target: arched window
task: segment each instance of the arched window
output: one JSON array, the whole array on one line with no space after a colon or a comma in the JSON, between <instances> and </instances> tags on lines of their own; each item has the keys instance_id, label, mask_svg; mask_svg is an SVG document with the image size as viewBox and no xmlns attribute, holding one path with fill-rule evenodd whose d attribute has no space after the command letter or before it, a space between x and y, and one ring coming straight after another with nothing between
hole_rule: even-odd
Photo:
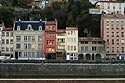
<instances>
[{"instance_id":1,"label":"arched window","mask_svg":"<svg viewBox=\"0 0 125 83\"><path fill-rule=\"evenodd\" d=\"M29 30L33 29L32 28L32 25L30 23L27 28Z\"/></svg>"},{"instance_id":2,"label":"arched window","mask_svg":"<svg viewBox=\"0 0 125 83\"><path fill-rule=\"evenodd\" d=\"M20 31L20 26L17 26L17 31Z\"/></svg>"},{"instance_id":3,"label":"arched window","mask_svg":"<svg viewBox=\"0 0 125 83\"><path fill-rule=\"evenodd\" d=\"M42 31L42 26L39 26L39 31Z\"/></svg>"}]
</instances>

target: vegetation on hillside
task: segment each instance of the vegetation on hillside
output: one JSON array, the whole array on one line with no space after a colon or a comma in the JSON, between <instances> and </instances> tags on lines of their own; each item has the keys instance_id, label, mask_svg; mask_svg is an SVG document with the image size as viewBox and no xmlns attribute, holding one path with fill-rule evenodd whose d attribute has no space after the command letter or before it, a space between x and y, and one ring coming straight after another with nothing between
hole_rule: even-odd
<instances>
[{"instance_id":1,"label":"vegetation on hillside","mask_svg":"<svg viewBox=\"0 0 125 83\"><path fill-rule=\"evenodd\" d=\"M11 26L14 19L15 20L19 20L17 19L26 20L41 20L39 19L46 20L53 20L57 19L58 23L58 27L59 29L63 29L68 26L68 27L77 26L79 30L79 36L92 36L99 37L100 35L100 15L90 15L89 12L89 8L95 7L95 5L89 4L85 4L79 1L75 1L71 0L67 3L65 2L61 3L57 2L52 3L52 5L51 6L44 9L38 9L40 8L33 9L29 8L29 5L27 5L28 3L32 1L33 0L13 0L13 3L12 3L7 0L9 2L4 2L3 6L1 7L0 8L0 16L1 14L0 20L5 22L6 27L7 26ZM24 2L27 1L29 2ZM32 4L31 2L30 4ZM9 22L10 20L10 24Z\"/></svg>"}]
</instances>

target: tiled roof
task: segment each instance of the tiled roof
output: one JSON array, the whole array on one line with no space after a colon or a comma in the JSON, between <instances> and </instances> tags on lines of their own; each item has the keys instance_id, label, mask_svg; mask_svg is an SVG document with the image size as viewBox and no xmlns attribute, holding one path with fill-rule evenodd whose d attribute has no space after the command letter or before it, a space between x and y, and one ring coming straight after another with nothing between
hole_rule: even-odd
<instances>
[{"instance_id":1,"label":"tiled roof","mask_svg":"<svg viewBox=\"0 0 125 83\"><path fill-rule=\"evenodd\" d=\"M11 27L10 27L3 28L3 31L13 31L13 28Z\"/></svg>"},{"instance_id":2,"label":"tiled roof","mask_svg":"<svg viewBox=\"0 0 125 83\"><path fill-rule=\"evenodd\" d=\"M76 27L66 27L66 30L78 30L78 28Z\"/></svg>"},{"instance_id":3,"label":"tiled roof","mask_svg":"<svg viewBox=\"0 0 125 83\"><path fill-rule=\"evenodd\" d=\"M58 28L57 33L62 33L60 32L64 33L67 31L64 29L59 29Z\"/></svg>"},{"instance_id":4,"label":"tiled roof","mask_svg":"<svg viewBox=\"0 0 125 83\"><path fill-rule=\"evenodd\" d=\"M79 36L78 41L105 41L101 38L97 37L80 37Z\"/></svg>"},{"instance_id":5,"label":"tiled roof","mask_svg":"<svg viewBox=\"0 0 125 83\"><path fill-rule=\"evenodd\" d=\"M103 17L106 18L125 18L125 15L121 14L117 15L112 15L104 14Z\"/></svg>"},{"instance_id":6,"label":"tiled roof","mask_svg":"<svg viewBox=\"0 0 125 83\"><path fill-rule=\"evenodd\" d=\"M33 30L39 30L39 26L42 26L43 31L44 30L45 24L45 22L41 21L16 21L15 24L14 30L17 30L17 26L20 26L20 30L26 30L28 25L30 24L31 25Z\"/></svg>"}]
</instances>

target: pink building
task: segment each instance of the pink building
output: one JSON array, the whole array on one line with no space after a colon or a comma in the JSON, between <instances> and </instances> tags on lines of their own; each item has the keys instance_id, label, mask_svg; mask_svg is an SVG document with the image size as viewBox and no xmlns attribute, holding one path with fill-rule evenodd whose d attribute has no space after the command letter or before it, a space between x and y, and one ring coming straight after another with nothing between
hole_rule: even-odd
<instances>
[{"instance_id":1,"label":"pink building","mask_svg":"<svg viewBox=\"0 0 125 83\"><path fill-rule=\"evenodd\" d=\"M124 29L125 25L125 15L102 15L101 22L101 36L106 42L106 54L108 58L110 54L111 56L109 57L115 59L120 56L123 57L125 56L125 27Z\"/></svg>"}]
</instances>

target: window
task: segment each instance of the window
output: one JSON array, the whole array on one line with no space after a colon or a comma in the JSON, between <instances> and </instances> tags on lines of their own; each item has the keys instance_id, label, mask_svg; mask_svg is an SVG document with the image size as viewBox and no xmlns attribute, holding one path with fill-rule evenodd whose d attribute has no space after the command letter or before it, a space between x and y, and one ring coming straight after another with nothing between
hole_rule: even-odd
<instances>
[{"instance_id":1,"label":"window","mask_svg":"<svg viewBox=\"0 0 125 83\"><path fill-rule=\"evenodd\" d=\"M109 30L109 24L107 24L107 30Z\"/></svg>"},{"instance_id":2,"label":"window","mask_svg":"<svg viewBox=\"0 0 125 83\"><path fill-rule=\"evenodd\" d=\"M35 49L35 44L32 44L32 49Z\"/></svg>"},{"instance_id":3,"label":"window","mask_svg":"<svg viewBox=\"0 0 125 83\"><path fill-rule=\"evenodd\" d=\"M5 47L2 47L2 51L5 51Z\"/></svg>"},{"instance_id":4,"label":"window","mask_svg":"<svg viewBox=\"0 0 125 83\"><path fill-rule=\"evenodd\" d=\"M112 37L114 37L114 32L112 32Z\"/></svg>"},{"instance_id":5,"label":"window","mask_svg":"<svg viewBox=\"0 0 125 83\"><path fill-rule=\"evenodd\" d=\"M6 44L9 44L9 39L6 39Z\"/></svg>"},{"instance_id":6,"label":"window","mask_svg":"<svg viewBox=\"0 0 125 83\"><path fill-rule=\"evenodd\" d=\"M47 52L54 52L54 48L53 47L49 47L48 49L47 47Z\"/></svg>"},{"instance_id":7,"label":"window","mask_svg":"<svg viewBox=\"0 0 125 83\"><path fill-rule=\"evenodd\" d=\"M76 51L76 46L74 46L74 51Z\"/></svg>"},{"instance_id":8,"label":"window","mask_svg":"<svg viewBox=\"0 0 125 83\"><path fill-rule=\"evenodd\" d=\"M56 48L63 50L61 49L65 49L65 46L63 45L58 45L58 47Z\"/></svg>"},{"instance_id":9,"label":"window","mask_svg":"<svg viewBox=\"0 0 125 83\"><path fill-rule=\"evenodd\" d=\"M16 41L19 42L21 41L21 36L16 36Z\"/></svg>"},{"instance_id":10,"label":"window","mask_svg":"<svg viewBox=\"0 0 125 83\"><path fill-rule=\"evenodd\" d=\"M38 36L38 41L41 42L42 42L42 36Z\"/></svg>"},{"instance_id":11,"label":"window","mask_svg":"<svg viewBox=\"0 0 125 83\"><path fill-rule=\"evenodd\" d=\"M42 44L38 44L38 49L42 49Z\"/></svg>"},{"instance_id":12,"label":"window","mask_svg":"<svg viewBox=\"0 0 125 83\"><path fill-rule=\"evenodd\" d=\"M122 53L124 53L124 47L122 47Z\"/></svg>"},{"instance_id":13,"label":"window","mask_svg":"<svg viewBox=\"0 0 125 83\"><path fill-rule=\"evenodd\" d=\"M116 32L116 37L119 37L119 32Z\"/></svg>"},{"instance_id":14,"label":"window","mask_svg":"<svg viewBox=\"0 0 125 83\"><path fill-rule=\"evenodd\" d=\"M24 36L24 42L27 42L27 36Z\"/></svg>"},{"instance_id":15,"label":"window","mask_svg":"<svg viewBox=\"0 0 125 83\"><path fill-rule=\"evenodd\" d=\"M10 49L11 53L13 50L12 46Z\"/></svg>"},{"instance_id":16,"label":"window","mask_svg":"<svg viewBox=\"0 0 125 83\"><path fill-rule=\"evenodd\" d=\"M32 52L32 57L35 57L35 52Z\"/></svg>"},{"instance_id":17,"label":"window","mask_svg":"<svg viewBox=\"0 0 125 83\"><path fill-rule=\"evenodd\" d=\"M114 22L114 19L111 19L111 22Z\"/></svg>"},{"instance_id":18,"label":"window","mask_svg":"<svg viewBox=\"0 0 125 83\"><path fill-rule=\"evenodd\" d=\"M9 32L6 32L6 36L8 37L9 36Z\"/></svg>"},{"instance_id":19,"label":"window","mask_svg":"<svg viewBox=\"0 0 125 83\"><path fill-rule=\"evenodd\" d=\"M121 28L121 30L124 30L124 25L122 23Z\"/></svg>"},{"instance_id":20,"label":"window","mask_svg":"<svg viewBox=\"0 0 125 83\"><path fill-rule=\"evenodd\" d=\"M27 52L24 52L24 57L27 57Z\"/></svg>"},{"instance_id":21,"label":"window","mask_svg":"<svg viewBox=\"0 0 125 83\"><path fill-rule=\"evenodd\" d=\"M124 22L124 19L121 19L121 22Z\"/></svg>"},{"instance_id":22,"label":"window","mask_svg":"<svg viewBox=\"0 0 125 83\"><path fill-rule=\"evenodd\" d=\"M117 45L119 45L119 39L116 40Z\"/></svg>"},{"instance_id":23,"label":"window","mask_svg":"<svg viewBox=\"0 0 125 83\"><path fill-rule=\"evenodd\" d=\"M107 37L109 37L109 32L107 32Z\"/></svg>"},{"instance_id":24,"label":"window","mask_svg":"<svg viewBox=\"0 0 125 83\"><path fill-rule=\"evenodd\" d=\"M2 40L2 44L5 44L5 40L3 38Z\"/></svg>"},{"instance_id":25,"label":"window","mask_svg":"<svg viewBox=\"0 0 125 83\"><path fill-rule=\"evenodd\" d=\"M28 49L31 49L31 44L28 44Z\"/></svg>"},{"instance_id":26,"label":"window","mask_svg":"<svg viewBox=\"0 0 125 83\"><path fill-rule=\"evenodd\" d=\"M11 31L10 36L13 36L13 32L12 33Z\"/></svg>"},{"instance_id":27,"label":"window","mask_svg":"<svg viewBox=\"0 0 125 83\"><path fill-rule=\"evenodd\" d=\"M26 51L27 47L27 44L24 44L24 48Z\"/></svg>"},{"instance_id":28,"label":"window","mask_svg":"<svg viewBox=\"0 0 125 83\"><path fill-rule=\"evenodd\" d=\"M73 51L73 46L71 46L71 51Z\"/></svg>"},{"instance_id":29,"label":"window","mask_svg":"<svg viewBox=\"0 0 125 83\"><path fill-rule=\"evenodd\" d=\"M96 51L96 47L94 47L96 46L92 47L92 51Z\"/></svg>"},{"instance_id":30,"label":"window","mask_svg":"<svg viewBox=\"0 0 125 83\"><path fill-rule=\"evenodd\" d=\"M114 39L112 39L112 45L114 45Z\"/></svg>"},{"instance_id":31,"label":"window","mask_svg":"<svg viewBox=\"0 0 125 83\"><path fill-rule=\"evenodd\" d=\"M10 42L10 44L13 44L13 39L11 39Z\"/></svg>"},{"instance_id":32,"label":"window","mask_svg":"<svg viewBox=\"0 0 125 83\"><path fill-rule=\"evenodd\" d=\"M20 31L20 26L17 26L17 31Z\"/></svg>"},{"instance_id":33,"label":"window","mask_svg":"<svg viewBox=\"0 0 125 83\"><path fill-rule=\"evenodd\" d=\"M54 45L55 44L54 40L47 40L47 45Z\"/></svg>"},{"instance_id":34,"label":"window","mask_svg":"<svg viewBox=\"0 0 125 83\"><path fill-rule=\"evenodd\" d=\"M112 53L114 53L114 47L112 47Z\"/></svg>"},{"instance_id":35,"label":"window","mask_svg":"<svg viewBox=\"0 0 125 83\"><path fill-rule=\"evenodd\" d=\"M106 19L106 22L109 23L109 19Z\"/></svg>"},{"instance_id":36,"label":"window","mask_svg":"<svg viewBox=\"0 0 125 83\"><path fill-rule=\"evenodd\" d=\"M6 52L9 52L9 48L7 46L6 48Z\"/></svg>"},{"instance_id":37,"label":"window","mask_svg":"<svg viewBox=\"0 0 125 83\"><path fill-rule=\"evenodd\" d=\"M124 32L121 32L121 37L124 37Z\"/></svg>"},{"instance_id":38,"label":"window","mask_svg":"<svg viewBox=\"0 0 125 83\"><path fill-rule=\"evenodd\" d=\"M2 32L2 36L5 36L5 32Z\"/></svg>"},{"instance_id":39,"label":"window","mask_svg":"<svg viewBox=\"0 0 125 83\"><path fill-rule=\"evenodd\" d=\"M20 49L21 47L21 45L20 44L16 44L16 49Z\"/></svg>"},{"instance_id":40,"label":"window","mask_svg":"<svg viewBox=\"0 0 125 83\"><path fill-rule=\"evenodd\" d=\"M119 53L119 47L117 47L116 51L117 49L117 53Z\"/></svg>"},{"instance_id":41,"label":"window","mask_svg":"<svg viewBox=\"0 0 125 83\"><path fill-rule=\"evenodd\" d=\"M121 44L124 44L124 39L122 39L121 42Z\"/></svg>"},{"instance_id":42,"label":"window","mask_svg":"<svg viewBox=\"0 0 125 83\"><path fill-rule=\"evenodd\" d=\"M107 39L107 44L109 44L109 39Z\"/></svg>"},{"instance_id":43,"label":"window","mask_svg":"<svg viewBox=\"0 0 125 83\"><path fill-rule=\"evenodd\" d=\"M28 36L28 40L30 43L31 39L31 36Z\"/></svg>"},{"instance_id":44,"label":"window","mask_svg":"<svg viewBox=\"0 0 125 83\"><path fill-rule=\"evenodd\" d=\"M35 36L32 36L32 42L35 42Z\"/></svg>"},{"instance_id":45,"label":"window","mask_svg":"<svg viewBox=\"0 0 125 83\"><path fill-rule=\"evenodd\" d=\"M31 30L32 29L32 25L30 23L27 27L28 30Z\"/></svg>"},{"instance_id":46,"label":"window","mask_svg":"<svg viewBox=\"0 0 125 83\"><path fill-rule=\"evenodd\" d=\"M119 29L118 25L119 27L118 23L116 26L116 30L120 30Z\"/></svg>"},{"instance_id":47,"label":"window","mask_svg":"<svg viewBox=\"0 0 125 83\"><path fill-rule=\"evenodd\" d=\"M70 50L70 46L68 44L68 50Z\"/></svg>"},{"instance_id":48,"label":"window","mask_svg":"<svg viewBox=\"0 0 125 83\"><path fill-rule=\"evenodd\" d=\"M39 31L42 31L42 26L39 26Z\"/></svg>"},{"instance_id":49,"label":"window","mask_svg":"<svg viewBox=\"0 0 125 83\"><path fill-rule=\"evenodd\" d=\"M119 22L119 19L116 19L116 22Z\"/></svg>"},{"instance_id":50,"label":"window","mask_svg":"<svg viewBox=\"0 0 125 83\"><path fill-rule=\"evenodd\" d=\"M113 31L114 29L114 25L112 23L111 27Z\"/></svg>"}]
</instances>

